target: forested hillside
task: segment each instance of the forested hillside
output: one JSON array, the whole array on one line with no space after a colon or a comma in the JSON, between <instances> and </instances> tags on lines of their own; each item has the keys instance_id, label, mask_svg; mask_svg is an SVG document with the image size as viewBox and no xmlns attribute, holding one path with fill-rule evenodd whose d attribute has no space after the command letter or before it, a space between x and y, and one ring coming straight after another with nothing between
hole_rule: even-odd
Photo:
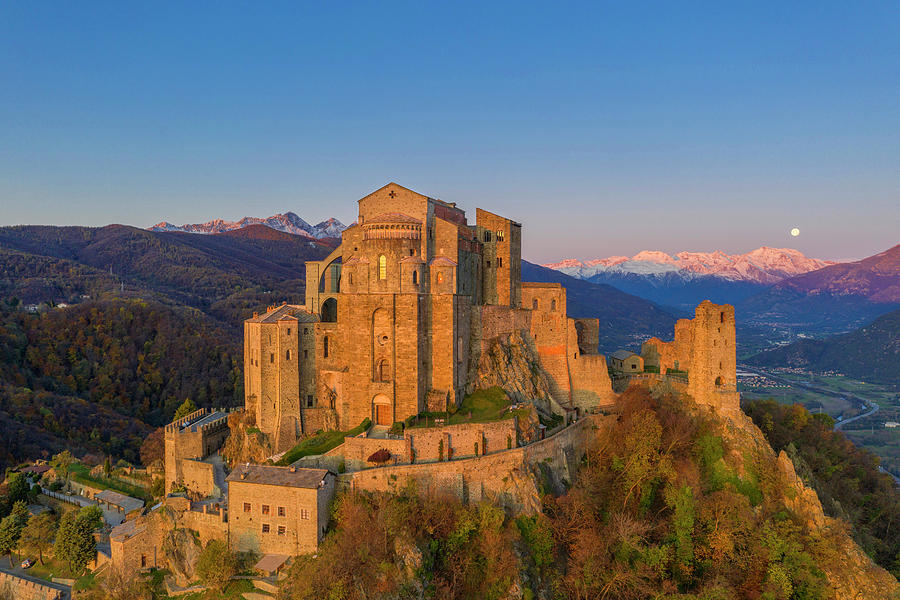
<instances>
[{"instance_id":1,"label":"forested hillside","mask_svg":"<svg viewBox=\"0 0 900 600\"><path fill-rule=\"evenodd\" d=\"M242 370L239 337L200 311L136 299L124 299L85 303L35 314L17 310L7 302L0 303L0 441L8 457L19 459L37 455L33 450L48 447L72 447L136 459L140 443L151 428L168 422L179 403L190 397L200 406L236 405L242 402Z\"/></svg>"},{"instance_id":2,"label":"forested hillside","mask_svg":"<svg viewBox=\"0 0 900 600\"><path fill-rule=\"evenodd\" d=\"M815 507L796 503L797 490L777 467L772 453L754 432L742 431L671 396L650 397L646 389L632 388L626 394L621 416L613 427L598 431L597 447L587 453L569 490L561 496L544 495L541 514L510 517L490 503L472 506L410 487L395 495L356 492L341 496L335 511L335 526L316 555L297 559L287 580L285 594L294 600L430 597L467 599L536 598L611 599L676 598L685 600L747 598L816 600L835 597L891 598L899 584L885 572L871 567L840 529L819 528L809 522Z\"/></svg>"},{"instance_id":3,"label":"forested hillside","mask_svg":"<svg viewBox=\"0 0 900 600\"><path fill-rule=\"evenodd\" d=\"M878 457L866 450L856 446L839 431L833 431L834 421L826 414L811 414L800 404L789 406L772 401L755 401L747 404L744 409L762 431L775 451L784 450L791 459L798 474L815 489L827 514L845 520L853 526L853 536L859 545L879 564L900 578L900 492L889 475L878 471Z\"/></svg>"}]
</instances>

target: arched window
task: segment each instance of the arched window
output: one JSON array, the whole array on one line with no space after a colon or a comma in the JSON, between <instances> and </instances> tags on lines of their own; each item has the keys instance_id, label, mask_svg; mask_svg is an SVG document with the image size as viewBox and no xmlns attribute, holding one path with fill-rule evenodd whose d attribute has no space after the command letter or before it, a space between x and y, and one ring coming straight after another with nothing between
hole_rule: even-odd
<instances>
[{"instance_id":1,"label":"arched window","mask_svg":"<svg viewBox=\"0 0 900 600\"><path fill-rule=\"evenodd\" d=\"M379 275L379 279L384 280L386 279L386 259L385 255L380 255L378 261Z\"/></svg>"},{"instance_id":2,"label":"arched window","mask_svg":"<svg viewBox=\"0 0 900 600\"><path fill-rule=\"evenodd\" d=\"M327 336L323 338L323 357L327 358L329 355L329 339Z\"/></svg>"},{"instance_id":3,"label":"arched window","mask_svg":"<svg viewBox=\"0 0 900 600\"><path fill-rule=\"evenodd\" d=\"M437 283L439 284L443 283L443 274L439 272L437 275Z\"/></svg>"},{"instance_id":4,"label":"arched window","mask_svg":"<svg viewBox=\"0 0 900 600\"><path fill-rule=\"evenodd\" d=\"M721 376L720 376L715 379L715 385L718 387L722 385L723 384L723 380Z\"/></svg>"},{"instance_id":5,"label":"arched window","mask_svg":"<svg viewBox=\"0 0 900 600\"><path fill-rule=\"evenodd\" d=\"M390 374L389 365L386 359L381 359L376 363L376 368L375 377L376 381L385 382L390 381Z\"/></svg>"},{"instance_id":6,"label":"arched window","mask_svg":"<svg viewBox=\"0 0 900 600\"><path fill-rule=\"evenodd\" d=\"M724 311L722 312L720 312L720 322L723 323L724 323L724 318L725 316Z\"/></svg>"},{"instance_id":7,"label":"arched window","mask_svg":"<svg viewBox=\"0 0 900 600\"><path fill-rule=\"evenodd\" d=\"M412 276L412 281L413 285L418 285L418 273L417 271L413 271Z\"/></svg>"},{"instance_id":8,"label":"arched window","mask_svg":"<svg viewBox=\"0 0 900 600\"><path fill-rule=\"evenodd\" d=\"M539 306L539 303L537 298L534 298L532 304L533 310L538 310Z\"/></svg>"}]
</instances>

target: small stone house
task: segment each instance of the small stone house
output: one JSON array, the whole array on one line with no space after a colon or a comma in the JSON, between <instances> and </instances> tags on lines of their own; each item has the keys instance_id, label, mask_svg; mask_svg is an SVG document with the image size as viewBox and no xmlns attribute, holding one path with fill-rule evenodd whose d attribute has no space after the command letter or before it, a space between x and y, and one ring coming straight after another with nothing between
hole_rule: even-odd
<instances>
[{"instance_id":1,"label":"small stone house","mask_svg":"<svg viewBox=\"0 0 900 600\"><path fill-rule=\"evenodd\" d=\"M335 490L335 474L328 470L291 467L283 467L245 464L237 467L227 478L228 487L229 524L231 544L236 551L253 551L260 554L295 555L314 552L326 530L329 516L329 506Z\"/></svg>"},{"instance_id":2,"label":"small stone house","mask_svg":"<svg viewBox=\"0 0 900 600\"><path fill-rule=\"evenodd\" d=\"M641 356L626 350L618 350L610 355L610 365L613 370L625 373L642 373L644 370L644 360Z\"/></svg>"}]
</instances>

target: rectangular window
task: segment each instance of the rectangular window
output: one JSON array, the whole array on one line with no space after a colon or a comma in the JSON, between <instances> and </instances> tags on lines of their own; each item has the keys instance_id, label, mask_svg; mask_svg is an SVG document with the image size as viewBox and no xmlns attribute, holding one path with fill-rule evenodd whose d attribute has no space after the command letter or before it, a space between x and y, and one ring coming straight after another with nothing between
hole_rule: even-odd
<instances>
[{"instance_id":1,"label":"rectangular window","mask_svg":"<svg viewBox=\"0 0 900 600\"><path fill-rule=\"evenodd\" d=\"M243 510L246 514L247 513L251 512L251 504L249 503L243 503Z\"/></svg>"},{"instance_id":2,"label":"rectangular window","mask_svg":"<svg viewBox=\"0 0 900 600\"><path fill-rule=\"evenodd\" d=\"M308 520L310 517L308 509L301 509L300 512L300 518L304 520Z\"/></svg>"},{"instance_id":3,"label":"rectangular window","mask_svg":"<svg viewBox=\"0 0 900 600\"><path fill-rule=\"evenodd\" d=\"M502 257L498 257L497 260L497 266L498 268L502 268Z\"/></svg>"},{"instance_id":4,"label":"rectangular window","mask_svg":"<svg viewBox=\"0 0 900 600\"><path fill-rule=\"evenodd\" d=\"M308 335L309 334L309 330L308 328L304 328L304 335Z\"/></svg>"},{"instance_id":5,"label":"rectangular window","mask_svg":"<svg viewBox=\"0 0 900 600\"><path fill-rule=\"evenodd\" d=\"M307 359L308 357L308 350L304 350L304 359Z\"/></svg>"},{"instance_id":6,"label":"rectangular window","mask_svg":"<svg viewBox=\"0 0 900 600\"><path fill-rule=\"evenodd\" d=\"M286 515L286 511L285 507L279 506L277 510L277 513L279 517L285 517Z\"/></svg>"},{"instance_id":7,"label":"rectangular window","mask_svg":"<svg viewBox=\"0 0 900 600\"><path fill-rule=\"evenodd\" d=\"M291 357L291 352L290 350L286 350L286 360L290 361Z\"/></svg>"},{"instance_id":8,"label":"rectangular window","mask_svg":"<svg viewBox=\"0 0 900 600\"><path fill-rule=\"evenodd\" d=\"M277 529L278 535L285 535L286 531L286 527L284 526L278 526L278 531Z\"/></svg>"},{"instance_id":9,"label":"rectangular window","mask_svg":"<svg viewBox=\"0 0 900 600\"><path fill-rule=\"evenodd\" d=\"M491 240L491 235L490 231L485 231L483 236L484 242L490 242Z\"/></svg>"},{"instance_id":10,"label":"rectangular window","mask_svg":"<svg viewBox=\"0 0 900 600\"><path fill-rule=\"evenodd\" d=\"M291 329L289 328L287 328L287 335L290 336L291 334Z\"/></svg>"},{"instance_id":11,"label":"rectangular window","mask_svg":"<svg viewBox=\"0 0 900 600\"><path fill-rule=\"evenodd\" d=\"M307 394L307 407L312 408L313 406L313 397L310 393L308 396Z\"/></svg>"},{"instance_id":12,"label":"rectangular window","mask_svg":"<svg viewBox=\"0 0 900 600\"><path fill-rule=\"evenodd\" d=\"M269 515L270 513L270 507L271 506L263 504L265 505L262 505L262 514L265 515Z\"/></svg>"},{"instance_id":13,"label":"rectangular window","mask_svg":"<svg viewBox=\"0 0 900 600\"><path fill-rule=\"evenodd\" d=\"M275 361L274 359L275 355L274 353L270 353L270 363L274 363Z\"/></svg>"},{"instance_id":14,"label":"rectangular window","mask_svg":"<svg viewBox=\"0 0 900 600\"><path fill-rule=\"evenodd\" d=\"M499 243L499 241L503 241L504 237L503 231L501 230L497 230L496 233L496 239Z\"/></svg>"},{"instance_id":15,"label":"rectangular window","mask_svg":"<svg viewBox=\"0 0 900 600\"><path fill-rule=\"evenodd\" d=\"M270 526L268 523L264 523L263 525L262 523L262 533L269 533L270 531Z\"/></svg>"}]
</instances>

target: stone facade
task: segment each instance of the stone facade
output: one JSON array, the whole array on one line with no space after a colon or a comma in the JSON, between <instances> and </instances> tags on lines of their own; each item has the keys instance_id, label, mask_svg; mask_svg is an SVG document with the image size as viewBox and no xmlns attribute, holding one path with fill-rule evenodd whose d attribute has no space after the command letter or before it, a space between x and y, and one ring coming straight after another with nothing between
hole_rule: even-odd
<instances>
[{"instance_id":1,"label":"stone facade","mask_svg":"<svg viewBox=\"0 0 900 600\"><path fill-rule=\"evenodd\" d=\"M219 451L229 434L227 415L224 411L213 411L203 408L171 423L165 427L164 438L165 488L168 494L176 484L184 485L192 492L200 496L213 495L216 491L212 465L200 461Z\"/></svg>"},{"instance_id":2,"label":"stone facade","mask_svg":"<svg viewBox=\"0 0 900 600\"><path fill-rule=\"evenodd\" d=\"M334 493L335 474L327 470L255 465L240 465L229 476L229 536L232 547L238 551L251 551L263 554L276 554L293 555L314 552L325 532L329 517L328 507Z\"/></svg>"},{"instance_id":3,"label":"stone facade","mask_svg":"<svg viewBox=\"0 0 900 600\"><path fill-rule=\"evenodd\" d=\"M291 448L301 436L323 429L350 429L366 419L385 427L426 410L439 412L459 403L471 387L481 353L495 338L531 334L550 382L553 403L546 408L561 413L612 403L612 391L602 357L597 352L598 320L567 318L565 289L556 284L522 284L521 279L521 224L478 208L475 225L468 225L465 213L454 204L427 197L392 183L359 200L358 221L343 232L341 245L324 260L307 262L305 306L281 305L245 321L245 409L255 415L256 426L272 439L275 453Z\"/></svg>"},{"instance_id":4,"label":"stone facade","mask_svg":"<svg viewBox=\"0 0 900 600\"><path fill-rule=\"evenodd\" d=\"M674 340L666 343L656 338L649 339L641 346L645 365L658 367L661 375L668 371L687 372L687 391L697 403L712 406L718 410L739 411L739 395L736 385L736 341L734 307L730 305L718 305L706 300L696 307L694 320L681 319L676 323Z\"/></svg>"}]
</instances>

